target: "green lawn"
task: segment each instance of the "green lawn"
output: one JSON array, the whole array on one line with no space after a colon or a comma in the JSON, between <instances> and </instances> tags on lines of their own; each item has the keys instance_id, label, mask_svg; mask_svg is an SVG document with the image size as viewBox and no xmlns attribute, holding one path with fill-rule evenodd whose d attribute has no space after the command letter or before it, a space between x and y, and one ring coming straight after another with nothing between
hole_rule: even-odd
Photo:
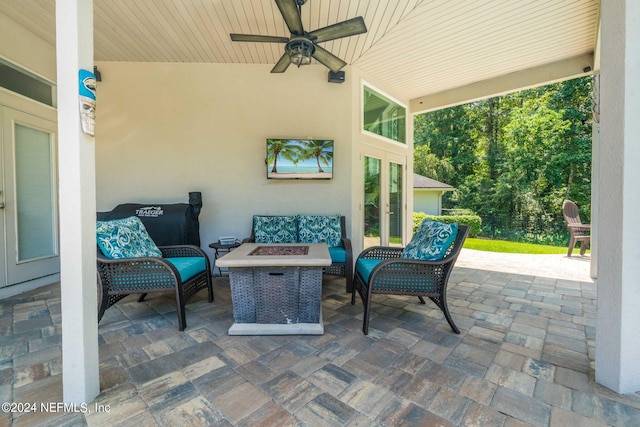
<instances>
[{"instance_id":1,"label":"green lawn","mask_svg":"<svg viewBox=\"0 0 640 427\"><path fill-rule=\"evenodd\" d=\"M562 247L513 242L500 240L493 240L473 238L467 238L463 246L464 248L487 251L493 252L512 253L539 254L567 254L567 247ZM579 251L578 246L574 251Z\"/></svg>"}]
</instances>

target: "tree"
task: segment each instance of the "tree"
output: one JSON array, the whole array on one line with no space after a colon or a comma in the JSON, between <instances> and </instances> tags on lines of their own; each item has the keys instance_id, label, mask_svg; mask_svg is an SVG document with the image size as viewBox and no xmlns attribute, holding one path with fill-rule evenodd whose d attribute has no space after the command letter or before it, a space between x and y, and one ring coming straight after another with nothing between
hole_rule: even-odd
<instances>
[{"instance_id":1,"label":"tree","mask_svg":"<svg viewBox=\"0 0 640 427\"><path fill-rule=\"evenodd\" d=\"M302 156L308 159L315 158L317 165L319 174L325 171L321 168L321 163L326 166L330 165L330 161L333 156L332 146L333 148L333 142L329 140L309 140L304 142L302 150Z\"/></svg>"},{"instance_id":2,"label":"tree","mask_svg":"<svg viewBox=\"0 0 640 427\"><path fill-rule=\"evenodd\" d=\"M297 164L299 152L299 146L295 144L293 140L286 140L274 139L267 141L267 150L268 154L267 159L268 163L273 162L272 173L277 173L277 161L280 156Z\"/></svg>"},{"instance_id":3,"label":"tree","mask_svg":"<svg viewBox=\"0 0 640 427\"><path fill-rule=\"evenodd\" d=\"M455 187L457 191L448 193L443 199L444 206L451 208L467 208L475 211L485 219L496 217L515 218L545 218L549 221L562 221L561 208L564 198L573 199L581 208L581 216L589 218L591 178L591 101L592 77L584 77L454 107L416 116L414 123L414 170L418 173L446 182Z\"/></svg>"},{"instance_id":4,"label":"tree","mask_svg":"<svg viewBox=\"0 0 640 427\"><path fill-rule=\"evenodd\" d=\"M559 183L554 180L557 165L552 160L555 154L562 151L562 142L565 138L565 134L570 128L570 123L563 118L565 112L551 109L548 105L552 95L552 89L537 96L527 96L520 107L514 108L511 112L511 119L504 129L504 139L506 148L506 168L497 181L510 183L509 192L504 198L513 200L510 215L517 217L530 217L546 215L555 210L545 200ZM505 186L497 185L496 191L502 190Z\"/></svg>"},{"instance_id":5,"label":"tree","mask_svg":"<svg viewBox=\"0 0 640 427\"><path fill-rule=\"evenodd\" d=\"M445 183L451 180L455 173L453 166L451 164L449 159L440 159L435 154L431 153L428 146L424 145L414 148L414 172L420 175L428 177Z\"/></svg>"},{"instance_id":6,"label":"tree","mask_svg":"<svg viewBox=\"0 0 640 427\"><path fill-rule=\"evenodd\" d=\"M449 164L453 169L455 173L448 173L440 170L441 175L446 176L450 185L457 186L461 178L473 172L476 159L474 144L470 143L473 135L474 123L469 121L468 106L458 106L417 116L414 123L414 147L423 145L427 146L430 153L434 154L437 158L443 160L447 159Z\"/></svg>"}]
</instances>

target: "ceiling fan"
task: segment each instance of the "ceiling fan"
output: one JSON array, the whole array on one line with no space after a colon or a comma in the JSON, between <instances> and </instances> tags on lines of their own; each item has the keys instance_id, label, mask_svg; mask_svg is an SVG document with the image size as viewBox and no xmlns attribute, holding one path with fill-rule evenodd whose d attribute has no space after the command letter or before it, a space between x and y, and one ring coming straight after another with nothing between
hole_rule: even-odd
<instances>
[{"instance_id":1,"label":"ceiling fan","mask_svg":"<svg viewBox=\"0 0 640 427\"><path fill-rule=\"evenodd\" d=\"M292 63L299 67L310 63L312 57L335 73L345 66L346 62L318 45L320 43L368 32L362 17L358 17L344 21L309 32L304 31L301 19L301 6L305 4L307 0L275 0L276 3L291 34L290 37L242 34L230 34L231 41L252 42L285 43L285 52L272 69L270 73L284 73L288 67Z\"/></svg>"}]
</instances>

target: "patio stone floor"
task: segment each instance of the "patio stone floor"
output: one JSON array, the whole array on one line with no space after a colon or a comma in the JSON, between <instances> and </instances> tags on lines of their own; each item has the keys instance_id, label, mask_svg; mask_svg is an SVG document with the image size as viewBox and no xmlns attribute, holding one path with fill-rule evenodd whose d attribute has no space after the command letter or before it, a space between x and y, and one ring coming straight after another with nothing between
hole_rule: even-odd
<instances>
[{"instance_id":1,"label":"patio stone floor","mask_svg":"<svg viewBox=\"0 0 640 427\"><path fill-rule=\"evenodd\" d=\"M0 412L0 425L101 426L235 425L240 426L565 426L640 426L640 394L618 395L594 382L595 302L596 286L588 277L588 263L578 260L560 274L546 274L542 264L574 262L533 256L492 260L465 250L450 279L449 306L462 334L454 335L438 309L429 300L424 307L415 298L375 296L368 337L362 334L362 302L351 307L349 295L344 293L344 279L326 275L323 285L323 309L325 332L323 336L227 336L233 317L228 278L215 278L215 302L209 305L203 291L187 305L187 330L178 332L174 298L169 295L151 295L141 304L131 295L108 310L99 325L101 395L88 404L86 413L69 411L57 405L62 401L60 302L59 285L53 285L0 301L0 395L3 402L36 404L36 411L16 413ZM40 402L47 403L52 410L42 410Z\"/></svg>"}]
</instances>

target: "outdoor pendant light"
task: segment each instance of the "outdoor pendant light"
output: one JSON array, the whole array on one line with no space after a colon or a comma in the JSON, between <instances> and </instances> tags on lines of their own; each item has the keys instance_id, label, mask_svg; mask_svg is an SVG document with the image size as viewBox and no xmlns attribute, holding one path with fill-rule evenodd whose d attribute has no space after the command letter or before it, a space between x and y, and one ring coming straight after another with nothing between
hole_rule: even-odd
<instances>
[{"instance_id":1,"label":"outdoor pendant light","mask_svg":"<svg viewBox=\"0 0 640 427\"><path fill-rule=\"evenodd\" d=\"M299 67L302 65L310 65L312 56L315 50L313 43L309 40L301 37L297 37L292 39L286 44L285 49L290 58L291 63L295 64Z\"/></svg>"}]
</instances>

